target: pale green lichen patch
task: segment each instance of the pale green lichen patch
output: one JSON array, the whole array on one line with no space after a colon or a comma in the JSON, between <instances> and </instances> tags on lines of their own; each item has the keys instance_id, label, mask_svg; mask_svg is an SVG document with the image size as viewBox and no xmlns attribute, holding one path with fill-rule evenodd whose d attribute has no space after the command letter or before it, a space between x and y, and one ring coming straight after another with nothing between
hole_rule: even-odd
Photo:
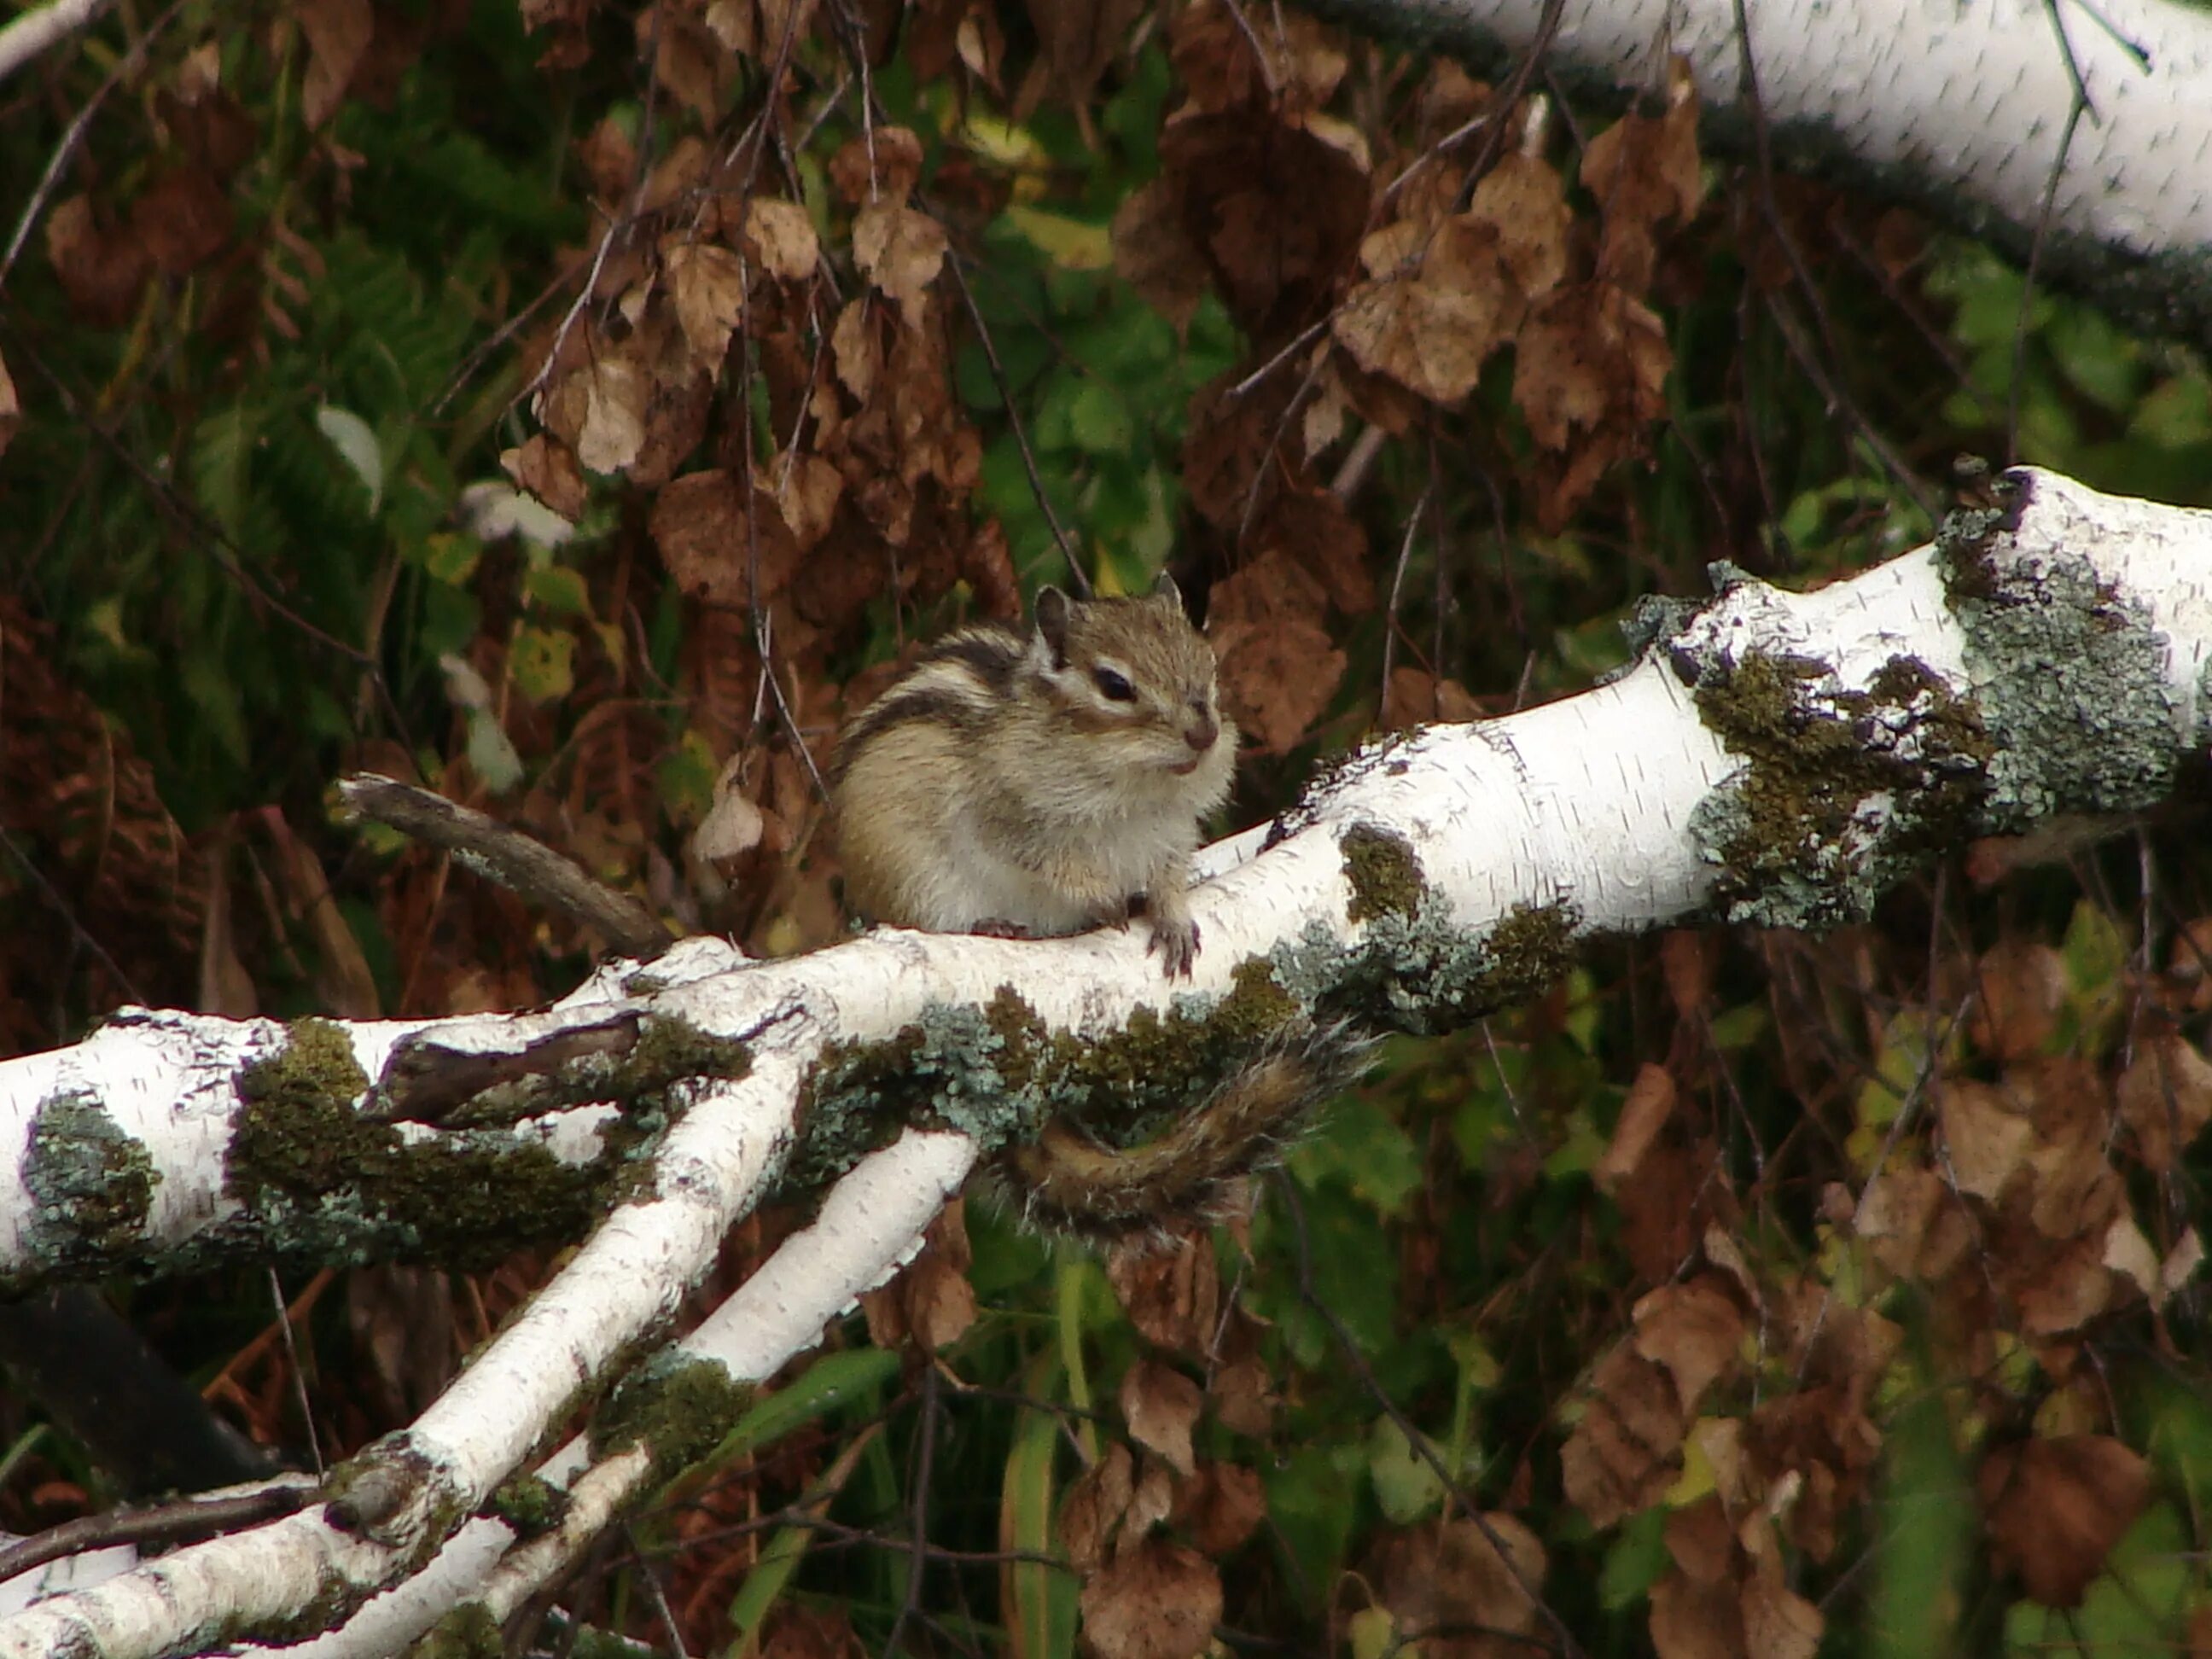
<instances>
[{"instance_id":1,"label":"pale green lichen patch","mask_svg":"<svg viewBox=\"0 0 2212 1659\"><path fill-rule=\"evenodd\" d=\"M1346 905L1348 921L1359 924L1386 915L1412 916L1427 890L1422 866L1412 843L1401 835L1371 823L1356 823L1344 830L1339 839L1344 873L1351 894Z\"/></svg>"},{"instance_id":2,"label":"pale green lichen patch","mask_svg":"<svg viewBox=\"0 0 2212 1659\"><path fill-rule=\"evenodd\" d=\"M707 1458L751 1406L757 1390L717 1362L666 1349L628 1376L594 1416L589 1435L593 1457L600 1459L641 1443L651 1461L654 1485Z\"/></svg>"},{"instance_id":3,"label":"pale green lichen patch","mask_svg":"<svg viewBox=\"0 0 2212 1659\"><path fill-rule=\"evenodd\" d=\"M35 1206L32 1251L50 1271L92 1272L126 1259L143 1243L143 1234L159 1174L143 1145L123 1129L96 1100L87 1095L69 1092L46 1101L32 1122L23 1166L23 1181Z\"/></svg>"},{"instance_id":4,"label":"pale green lichen patch","mask_svg":"<svg viewBox=\"0 0 2212 1659\"><path fill-rule=\"evenodd\" d=\"M1838 684L1826 665L1814 659L1750 651L1736 658L1695 658L1689 665L1699 714L1743 767L1698 806L1689 826L1705 858L1721 870L1716 895L1730 921L1816 929L1863 916L1907 864L1978 823L1996 747L1975 704L1954 694L1944 679L1913 657L1893 656L1863 691Z\"/></svg>"},{"instance_id":5,"label":"pale green lichen patch","mask_svg":"<svg viewBox=\"0 0 2212 1659\"><path fill-rule=\"evenodd\" d=\"M1389 1028L1422 1036L1448 1030L1534 994L1565 975L1574 961L1581 916L1576 905L1563 898L1544 905L1517 905L1486 928L1460 925L1432 892L1408 915L1388 913L1368 922L1358 944L1347 947L1316 922L1303 939L1276 951L1275 976L1321 1020L1347 1020L1366 1028Z\"/></svg>"},{"instance_id":6,"label":"pale green lichen patch","mask_svg":"<svg viewBox=\"0 0 2212 1659\"><path fill-rule=\"evenodd\" d=\"M887 1145L908 1124L936 1121L969 1133L988 1147L1000 1145L1020 1128L1022 1091L1012 1084L1007 1072L1028 1064L1020 1035L1025 1006L1004 987L988 1012L936 1003L924 1007L915 1021L879 1041L827 1044L799 1102L799 1140L787 1166L783 1186L791 1192L812 1191L836 1179L869 1152Z\"/></svg>"},{"instance_id":7,"label":"pale green lichen patch","mask_svg":"<svg viewBox=\"0 0 2212 1659\"><path fill-rule=\"evenodd\" d=\"M204 1249L237 1249L244 1238L289 1260L320 1262L399 1258L433 1258L447 1266L489 1265L525 1244L580 1236L628 1180L630 1163L651 1146L660 1127L651 1111L603 1138L598 1157L579 1164L562 1161L534 1139L502 1129L459 1130L413 1138L391 1124L366 1120L356 1109L367 1085L342 1034L324 1021L295 1023L285 1051L245 1068L240 1080L241 1104L226 1172L226 1190L246 1208L225 1224L226 1241L210 1238Z\"/></svg>"},{"instance_id":8,"label":"pale green lichen patch","mask_svg":"<svg viewBox=\"0 0 2212 1659\"><path fill-rule=\"evenodd\" d=\"M2187 740L2166 677L2169 647L2146 607L2104 585L2087 558L2064 553L2008 567L1992 557L1987 544L1948 526L1937 543L1954 605L1964 627L1983 720L1996 749L1984 823L1992 831L2014 831L2057 813L2115 813L2136 811L2166 798Z\"/></svg>"}]
</instances>

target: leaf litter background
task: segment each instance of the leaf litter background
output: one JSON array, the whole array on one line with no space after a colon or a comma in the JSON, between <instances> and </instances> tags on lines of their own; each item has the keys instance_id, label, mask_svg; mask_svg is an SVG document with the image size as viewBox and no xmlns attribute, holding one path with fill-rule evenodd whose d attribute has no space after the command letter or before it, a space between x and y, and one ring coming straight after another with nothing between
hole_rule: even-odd
<instances>
[{"instance_id":1,"label":"leaf litter background","mask_svg":"<svg viewBox=\"0 0 2212 1659\"><path fill-rule=\"evenodd\" d=\"M123 1000L359 1015L529 1006L573 983L596 945L429 854L331 821L326 784L348 767L411 775L531 830L672 919L781 953L842 933L817 775L840 720L884 685L915 641L967 616L1013 617L1042 580L1135 590L1165 564L1202 605L1248 750L1232 820L1250 822L1367 729L1495 713L1581 686L1621 655L1614 621L1641 592L1698 593L1710 558L1814 582L1922 539L1953 452L2016 453L2166 500L2207 498L2212 404L2195 354L2134 337L1902 213L1701 154L1694 95L1664 69L1626 114L1564 103L1540 75L1514 104L1462 69L1258 9L796 0L495 7L317 0L216 19L182 8L112 26L9 87L9 197L44 210L0 296L9 583L0 601L4 1041L15 1052L63 1041ZM1683 933L1607 953L1539 1002L1441 1040L1396 1042L1243 1225L1149 1258L1056 1251L972 1207L785 1398L796 1431L688 1477L572 1590L587 1615L665 1641L639 1575L653 1574L687 1649L1191 1655L1206 1650L1734 1654L2212 1651L2200 1229L2211 1091L2202 817L2121 837L1976 847L1835 936ZM335 1456L406 1419L549 1267L527 1257L479 1274L398 1265L291 1285L315 1440ZM308 1438L261 1285L119 1287L134 1317L258 1438L299 1452ZM105 1480L9 1396L6 1524L27 1530L103 1501ZM730 1241L721 1290L791 1224L764 1217ZM33 195L67 120L92 106L83 146Z\"/></svg>"}]
</instances>

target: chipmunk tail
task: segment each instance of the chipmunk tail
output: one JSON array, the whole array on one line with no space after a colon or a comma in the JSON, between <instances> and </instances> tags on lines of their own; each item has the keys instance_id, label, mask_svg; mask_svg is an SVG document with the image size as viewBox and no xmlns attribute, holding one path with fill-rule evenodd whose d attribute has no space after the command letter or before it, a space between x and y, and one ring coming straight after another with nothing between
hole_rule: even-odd
<instances>
[{"instance_id":1,"label":"chipmunk tail","mask_svg":"<svg viewBox=\"0 0 2212 1659\"><path fill-rule=\"evenodd\" d=\"M1028 1225L1109 1243L1129 1243L1167 1237L1170 1224L1183 1220L1218 1221L1239 1212L1246 1201L1246 1177L1275 1164L1310 1124L1317 1106L1355 1082L1374 1044L1346 1024L1329 1023L1287 1034L1224 1079L1201 1104L1162 1133L1130 1148L1112 1148L1064 1121L1049 1123L1034 1143L1010 1149L997 1160L996 1175L1009 1202Z\"/></svg>"}]
</instances>

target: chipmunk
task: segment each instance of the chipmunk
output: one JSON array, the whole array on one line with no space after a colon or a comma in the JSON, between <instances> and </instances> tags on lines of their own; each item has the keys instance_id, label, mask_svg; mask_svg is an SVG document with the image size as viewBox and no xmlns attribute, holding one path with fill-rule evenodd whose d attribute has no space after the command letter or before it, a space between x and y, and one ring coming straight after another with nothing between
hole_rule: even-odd
<instances>
[{"instance_id":1,"label":"chipmunk","mask_svg":"<svg viewBox=\"0 0 2212 1659\"><path fill-rule=\"evenodd\" d=\"M1127 919L1139 893L1168 977L1188 976L1201 943L1186 891L1200 821L1225 799L1234 764L1237 730L1218 706L1213 651L1188 619L1176 586L1164 574L1148 598L1075 601L1051 586L1039 591L1029 632L1000 623L968 627L937 642L843 732L830 772L848 896L873 920L926 929L1054 935ZM1359 1047L1338 1027L1295 1032L1231 1075L1180 1121L1141 1146L1115 1149L1064 1121L998 1159L995 1172L1026 1220L1111 1239L1158 1237L1168 1219L1218 1218L1249 1171L1271 1160L1313 1103L1345 1084Z\"/></svg>"},{"instance_id":2,"label":"chipmunk","mask_svg":"<svg viewBox=\"0 0 2212 1659\"><path fill-rule=\"evenodd\" d=\"M1176 585L1164 574L1150 597L1076 602L1052 586L1038 592L1030 633L998 623L968 627L939 641L843 732L830 772L848 897L873 920L927 929L1054 936L1129 918L1133 896L1143 894L1152 936L1170 978L1188 975L1200 943L1186 892L1200 821L1227 797L1237 732L1218 707L1214 654L1187 618Z\"/></svg>"}]
</instances>

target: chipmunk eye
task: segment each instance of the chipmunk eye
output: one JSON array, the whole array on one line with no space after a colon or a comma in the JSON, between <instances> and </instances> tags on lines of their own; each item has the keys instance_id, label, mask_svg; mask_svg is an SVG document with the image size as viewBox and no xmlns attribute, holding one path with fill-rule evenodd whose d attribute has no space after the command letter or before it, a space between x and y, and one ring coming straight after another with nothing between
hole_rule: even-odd
<instances>
[{"instance_id":1,"label":"chipmunk eye","mask_svg":"<svg viewBox=\"0 0 2212 1659\"><path fill-rule=\"evenodd\" d=\"M1093 667L1092 677L1098 691L1109 700L1123 702L1133 702L1136 699L1136 693L1129 680L1119 672L1109 667L1100 665Z\"/></svg>"}]
</instances>

